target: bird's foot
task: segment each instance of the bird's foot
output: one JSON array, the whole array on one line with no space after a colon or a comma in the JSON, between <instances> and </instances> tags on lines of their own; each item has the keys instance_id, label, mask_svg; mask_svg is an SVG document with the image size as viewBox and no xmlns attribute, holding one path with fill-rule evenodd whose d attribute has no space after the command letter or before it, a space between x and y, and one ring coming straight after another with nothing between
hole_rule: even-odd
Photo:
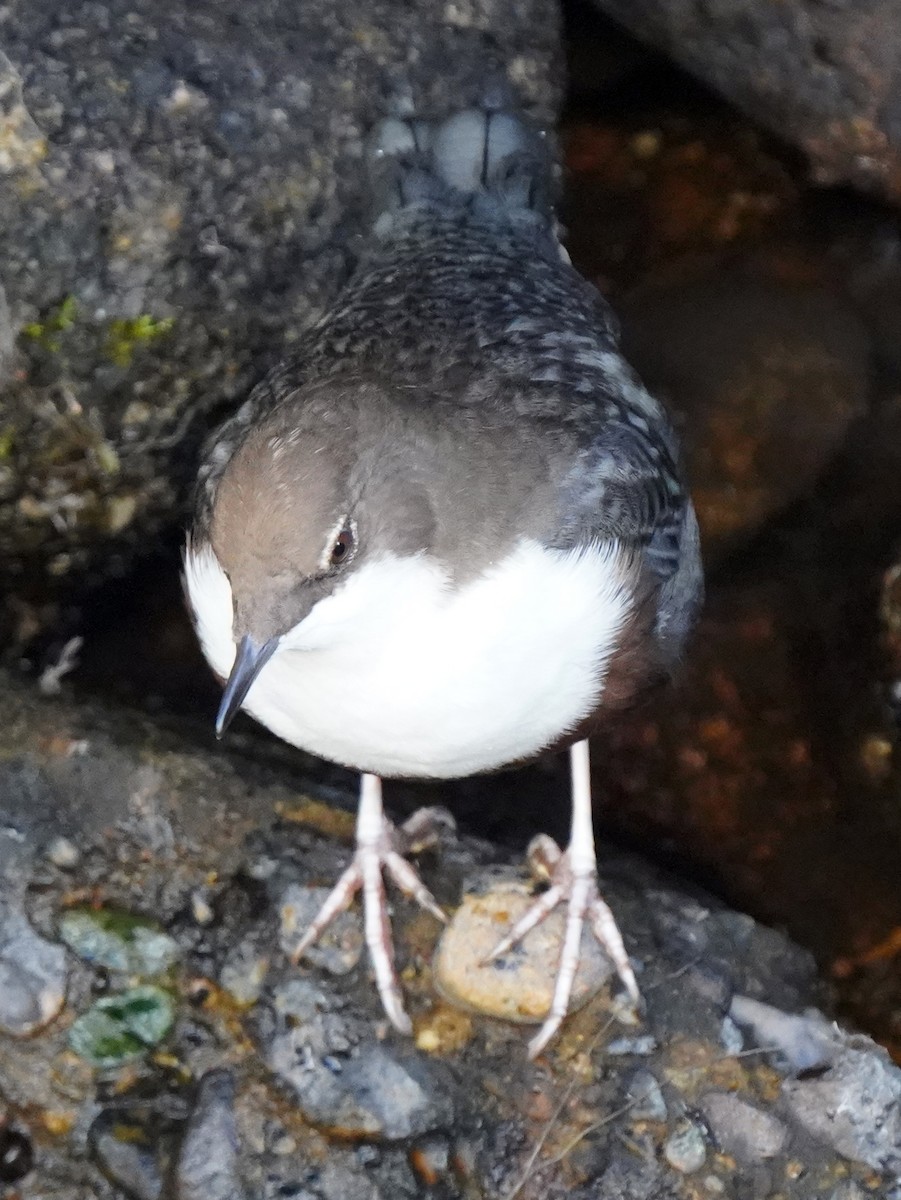
<instances>
[{"instance_id":1,"label":"bird's foot","mask_svg":"<svg viewBox=\"0 0 901 1200\"><path fill-rule=\"evenodd\" d=\"M566 1015L579 962L582 927L587 920L598 942L611 959L636 1008L641 1004L639 989L612 911L600 895L596 865L592 862L576 863L571 847L562 852L554 839L540 834L528 846L529 865L537 876L547 880L549 885L490 954L487 961L492 961L509 950L547 917L559 904L567 903L567 918L550 1011L539 1031L529 1043L529 1054L533 1059L544 1049L560 1027Z\"/></svg>"},{"instance_id":2,"label":"bird's foot","mask_svg":"<svg viewBox=\"0 0 901 1200\"><path fill-rule=\"evenodd\" d=\"M363 897L365 938L383 1007L390 1021L402 1033L411 1033L412 1024L405 1009L394 963L394 952L387 900L382 873L386 872L400 890L443 923L447 920L434 897L405 856L420 852L437 843L440 833L454 827L453 817L443 808L424 808L417 810L399 829L380 810L358 824L356 849L351 863L341 876L291 955L295 964L338 915L349 907L356 893L362 889Z\"/></svg>"}]
</instances>

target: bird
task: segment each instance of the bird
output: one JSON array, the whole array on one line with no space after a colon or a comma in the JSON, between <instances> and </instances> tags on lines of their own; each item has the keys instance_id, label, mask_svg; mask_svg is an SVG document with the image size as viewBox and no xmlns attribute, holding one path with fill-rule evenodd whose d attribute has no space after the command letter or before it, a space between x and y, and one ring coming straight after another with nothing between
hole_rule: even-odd
<instances>
[{"instance_id":1,"label":"bird","mask_svg":"<svg viewBox=\"0 0 901 1200\"><path fill-rule=\"evenodd\" d=\"M396 972L384 876L442 921L447 918L407 857L441 834L440 812L425 808L397 828L383 810L383 778L448 779L490 772L555 751L570 753L572 825L565 850L543 834L532 845L549 884L489 957L504 953L560 904L567 915L549 1012L528 1048L533 1058L547 1046L565 1020L586 923L611 959L632 1002L640 1004L639 986L614 917L600 893L593 831L588 735L676 670L702 600L703 581L697 521L681 470L673 422L621 355L618 324L605 299L570 264L555 211L558 173L550 138L506 97L489 97L434 119L389 115L376 126L367 150L372 221L356 266L336 300L208 441L198 473L195 511L183 558L186 592L203 653L225 685L215 727L220 737L239 708L295 747L361 772L354 857L296 948L295 962L361 891L366 944L384 1011L398 1031L412 1031Z\"/></svg>"}]
</instances>

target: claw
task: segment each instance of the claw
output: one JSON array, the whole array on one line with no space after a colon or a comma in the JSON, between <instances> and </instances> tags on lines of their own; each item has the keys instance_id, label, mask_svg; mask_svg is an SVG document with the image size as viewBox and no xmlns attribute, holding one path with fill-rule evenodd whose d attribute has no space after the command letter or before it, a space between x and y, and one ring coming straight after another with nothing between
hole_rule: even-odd
<instances>
[{"instance_id":1,"label":"claw","mask_svg":"<svg viewBox=\"0 0 901 1200\"><path fill-rule=\"evenodd\" d=\"M363 775L357 825L357 846L352 862L342 874L292 953L290 960L296 964L337 916L349 907L358 891L363 893L364 930L377 986L384 1010L391 1023L402 1033L412 1033L412 1024L405 1010L395 967L393 942L383 877L385 871L400 890L443 923L446 917L433 896L404 855L435 844L442 829L453 825L452 818L441 809L422 809L413 814L399 830L384 815L381 798L381 783L377 776Z\"/></svg>"}]
</instances>

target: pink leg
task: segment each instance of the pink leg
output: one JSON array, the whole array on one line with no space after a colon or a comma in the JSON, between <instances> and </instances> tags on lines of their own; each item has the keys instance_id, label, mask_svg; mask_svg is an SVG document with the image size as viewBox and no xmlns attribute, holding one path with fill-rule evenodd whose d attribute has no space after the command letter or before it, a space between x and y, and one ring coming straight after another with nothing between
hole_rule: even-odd
<instances>
[{"instance_id":1,"label":"pink leg","mask_svg":"<svg viewBox=\"0 0 901 1200\"><path fill-rule=\"evenodd\" d=\"M405 1010L395 968L392 936L382 872L386 871L400 890L442 922L447 920L434 898L403 855L435 843L440 827L452 822L443 809L420 809L398 830L386 817L383 809L380 777L363 773L356 831L356 849L351 863L341 876L292 954L292 960L296 963L340 912L348 908L357 892L362 890L363 897L365 938L385 1013L399 1031L410 1034L412 1025Z\"/></svg>"},{"instance_id":2,"label":"pink leg","mask_svg":"<svg viewBox=\"0 0 901 1200\"><path fill-rule=\"evenodd\" d=\"M567 919L550 1011L540 1030L529 1044L529 1056L535 1058L546 1046L558 1030L566 1014L579 961L582 928L587 918L597 940L612 960L623 983L636 1006L640 1004L640 993L613 914L599 893L591 811L590 777L588 743L584 740L575 744L570 751L573 811L570 843L564 852L546 835L534 839L529 849L530 858L541 865L550 881L550 887L528 910L492 952L489 959L494 959L508 950L546 917L559 903L567 902Z\"/></svg>"}]
</instances>

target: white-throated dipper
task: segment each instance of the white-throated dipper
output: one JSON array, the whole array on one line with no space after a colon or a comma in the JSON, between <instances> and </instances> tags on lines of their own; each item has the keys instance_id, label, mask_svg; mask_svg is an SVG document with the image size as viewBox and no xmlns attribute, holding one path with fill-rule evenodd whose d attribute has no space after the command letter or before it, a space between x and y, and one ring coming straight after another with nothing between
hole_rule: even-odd
<instances>
[{"instance_id":1,"label":"white-throated dipper","mask_svg":"<svg viewBox=\"0 0 901 1200\"><path fill-rule=\"evenodd\" d=\"M396 830L382 812L381 777L449 778L490 771L556 748L571 747L572 837L564 853L543 838L551 885L494 952L507 950L560 902L568 909L551 1012L529 1047L533 1055L546 1045L566 1014L585 920L607 950L633 1000L639 991L613 916L599 894L592 827L587 735L595 724L628 703L675 664L700 603L702 580L696 519L679 474L675 438L667 416L620 356L615 319L597 291L574 271L558 240L552 204L553 161L544 139L517 113L487 103L433 124L393 119L382 123L372 146L376 219L359 266L333 307L305 334L294 357L271 373L211 440L200 473L196 518L185 557L186 585L200 641L213 670L227 680L216 724L220 734L241 706L285 741L363 773L354 859L296 950L298 957L362 887L366 938L385 1011L398 1029L410 1031L394 967L382 871L439 918L442 912L403 854L427 818Z\"/></svg>"}]
</instances>

